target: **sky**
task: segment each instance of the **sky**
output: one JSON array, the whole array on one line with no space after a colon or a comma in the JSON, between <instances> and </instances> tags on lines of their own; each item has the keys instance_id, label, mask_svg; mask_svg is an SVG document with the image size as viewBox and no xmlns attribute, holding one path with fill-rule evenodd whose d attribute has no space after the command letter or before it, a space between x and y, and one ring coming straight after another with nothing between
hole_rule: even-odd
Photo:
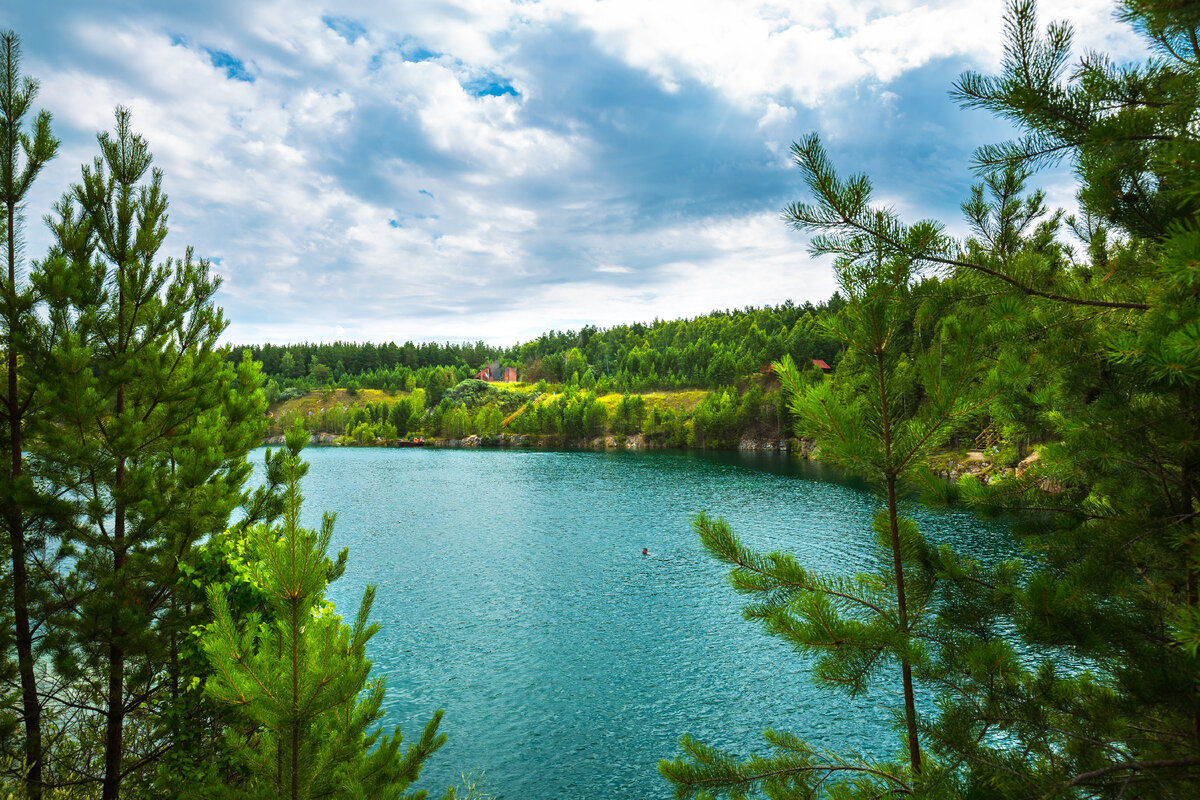
<instances>
[{"instance_id":1,"label":"sky","mask_svg":"<svg viewBox=\"0 0 1200 800\"><path fill-rule=\"evenodd\" d=\"M548 331L697 316L719 308L825 300L837 288L830 263L807 255L805 238L780 220L783 205L809 199L788 153L791 142L817 131L841 172L870 174L879 200L913 220L933 217L962 234L960 206L972 181L971 154L977 145L1007 139L1012 131L983 112L959 110L947 93L963 70L994 73L1002 62L1002 1L802 0L784 3L723 0L406 0L375 2L289 0L117 1L0 0L0 29L14 28L23 39L23 71L41 84L35 107L49 110L62 147L26 199L25 251L36 260L50 242L42 218L97 154L96 132L112 129L115 106L130 108L134 128L148 140L170 201L170 233L161 254L178 258L191 245L224 281L216 297L230 321L224 340L236 343L348 341L478 341L507 346ZM1144 53L1138 37L1115 18L1110 0L1040 2L1040 20L1065 19L1074 24L1078 53L1095 48L1123 61ZM1040 176L1053 204L1070 206L1073 192L1069 172Z\"/></svg>"}]
</instances>

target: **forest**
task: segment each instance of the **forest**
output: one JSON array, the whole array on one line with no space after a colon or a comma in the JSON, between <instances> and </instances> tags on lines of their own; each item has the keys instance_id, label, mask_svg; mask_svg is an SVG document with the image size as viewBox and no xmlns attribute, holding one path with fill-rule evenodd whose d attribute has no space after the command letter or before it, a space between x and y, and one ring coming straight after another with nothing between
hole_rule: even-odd
<instances>
[{"instance_id":1,"label":"forest","mask_svg":"<svg viewBox=\"0 0 1200 800\"><path fill-rule=\"evenodd\" d=\"M233 365L245 354L261 365L266 379L264 395L272 407L269 434L278 438L297 421L310 433L333 434L340 445L375 445L415 436L453 440L469 436L532 435L538 446L585 447L598 438L641 436L645 446L735 449L743 439L775 446L789 436L788 411L771 365L787 357L800 364L837 365L844 348L823 324L845 304L837 292L828 301L716 312L690 319L542 334L537 340L502 349L484 345L364 343L234 346L226 358ZM489 362L515 368L519 383L486 385L472 377ZM816 380L822 371L815 367L808 380Z\"/></svg>"},{"instance_id":2,"label":"forest","mask_svg":"<svg viewBox=\"0 0 1200 800\"><path fill-rule=\"evenodd\" d=\"M1120 18L1139 33L1152 55L1125 65L1093 52L1073 61L1071 25L1039 21L1034 2L1014 0L1006 12L999 74L964 73L950 90L963 109L1008 120L1019 135L975 151L976 184L961 205L971 236L957 240L936 220L911 221L874 197L870 179L834 163L816 133L797 140L791 154L808 191L782 214L836 270L840 293L820 307L778 306L546 336L508 349L436 344L221 347L226 321L216 303L219 280L203 257L163 253L168 205L162 175L124 107L54 207L22 214L30 188L59 149L49 112L36 110L37 82L21 73L18 35L0 33L0 193L4 202L0 405L4 615L0 628L0 793L15 798L423 798L413 785L446 737L437 711L420 731L380 730L386 682L367 659L373 587L355 610L332 608L325 594L353 554L331 552L332 514L316 530L301 526L304 422L295 418L264 464L265 483L251 487L249 456L269 430L269 393L375 389L405 392L404 425L436 409L464 410L453 394L493 391L465 379L486 360L516 367L529 386L560 384L560 399L475 403L486 429L528 418L572 433L646 425L654 410L634 398L652 389L706 389L728 416L741 413L766 363L779 381L775 423L816 441L821 459L871 482L879 510L869 522L878 556L858 574L828 574L802 554L757 552L697 498L695 534L745 600L745 619L788 645L816 683L853 700L875 686L893 690L877 714L894 724L897 749L889 759L819 746L819 730L774 731L730 751L681 733L678 753L657 766L676 798L1195 798L1200 776L1200 4L1157 0L1122 0ZM917 501L1001 517L1024 546L1023 558L997 561L928 540L905 512ZM938 479L928 465L958 434L986 429L1034 454L1021 472L991 481ZM1076 179L1076 214L1050 208L1034 182L1040 169L1067 165ZM25 218L44 215L53 237L49 251L26 260L21 243ZM836 366L830 378L812 371L813 357Z\"/></svg>"},{"instance_id":3,"label":"forest","mask_svg":"<svg viewBox=\"0 0 1200 800\"><path fill-rule=\"evenodd\" d=\"M285 432L298 425L315 441L342 446L395 446L417 439L430 444L456 446L473 436L481 446L514 446L543 448L640 447L715 449L737 449L742 446L771 449L789 446L789 416L777 378L754 376L741 392L735 385L710 391L658 392L635 394L602 393L593 386L535 384L498 385L467 378L446 392L438 404L427 408L425 391L419 387L410 393L385 393L328 391L291 398L269 410L268 441L282 441ZM822 380L823 374L813 369L805 379L810 382Z\"/></svg>"},{"instance_id":4,"label":"forest","mask_svg":"<svg viewBox=\"0 0 1200 800\"><path fill-rule=\"evenodd\" d=\"M833 367L841 356L841 344L826 332L821 320L837 313L844 302L837 293L820 305L786 303L773 307L718 311L692 319L622 325L602 330L592 327L566 332L550 331L529 342L506 348L492 348L481 342L469 345L406 342L401 346L394 344L349 343L278 345L239 345L231 348L228 360L235 364L247 350L266 374L268 399L272 401L288 388L310 391L329 388L397 390L425 389L430 406L439 404L443 392L491 362L516 368L519 381L597 387L601 393L680 389L721 389L789 355L799 364L819 359Z\"/></svg>"}]
</instances>

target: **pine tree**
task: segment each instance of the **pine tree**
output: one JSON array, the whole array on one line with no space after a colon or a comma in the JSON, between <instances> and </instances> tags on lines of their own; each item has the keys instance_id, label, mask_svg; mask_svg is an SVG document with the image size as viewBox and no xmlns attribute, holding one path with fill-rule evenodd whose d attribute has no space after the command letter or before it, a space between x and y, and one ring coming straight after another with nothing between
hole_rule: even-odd
<instances>
[{"instance_id":1,"label":"pine tree","mask_svg":"<svg viewBox=\"0 0 1200 800\"><path fill-rule=\"evenodd\" d=\"M31 109L38 87L37 82L20 74L20 40L14 31L0 32L0 199L5 207L0 239L5 249L6 275L0 278L0 322L3 326L6 377L1 406L7 435L0 449L8 457L5 469L0 472L0 497L4 497L0 523L6 528L11 562L12 612L21 691L21 716L24 739L25 792L29 798L41 798L43 765L41 707L34 667L34 638L31 620L31 581L26 549L31 506L38 502L34 485L24 465L25 431L32 416L36 382L29 374L28 343L38 322L33 311L37 297L28 285L21 287L21 208L24 199L43 166L56 155L58 143L51 134L49 112L38 112L28 130L23 129L23 119Z\"/></svg>"},{"instance_id":2,"label":"pine tree","mask_svg":"<svg viewBox=\"0 0 1200 800\"><path fill-rule=\"evenodd\" d=\"M1196 90L1196 64L1200 51L1196 34L1200 13L1194 4L1160 0L1123 0L1120 16L1142 33L1156 56L1141 64L1115 65L1107 56L1092 51L1070 65L1073 31L1068 23L1054 22L1039 36L1034 0L1015 0L1006 14L1007 39L1002 74L993 77L967 72L956 83L953 94L964 107L985 109L1020 126L1024 135L1017 140L979 148L975 158L981 168L1014 167L1034 169L1069 159L1080 177L1079 198L1084 208L1135 236L1156 240L1164 235L1173 220L1194 218L1200 206L1194 191L1194 173L1200 151L1194 124L1200 105Z\"/></svg>"},{"instance_id":3,"label":"pine tree","mask_svg":"<svg viewBox=\"0 0 1200 800\"><path fill-rule=\"evenodd\" d=\"M1085 252L1059 280L1077 282L1074 295L1098 285L1130 287L1143 295L1139 311L1091 314L1079 307L1033 308L1020 339L1037 351L1019 391L1004 394L1005 411L1016 421L1026 408L1038 413L1032 422L1050 434L1037 462L1022 479L969 493L980 507L1038 507L1051 524L1029 520L1024 527L1041 542L1046 558L1023 587L1015 621L1029 642L1045 650L1064 649L1092 666L1086 674L1065 674L1051 655L1008 697L1004 723L1024 731L1040 730L1045 756L1039 763L1012 765L986 740L968 751L981 765L981 777L1039 791L1065 786L1105 797L1135 790L1140 796L1191 797L1200 778L1200 645L1200 540L1195 523L1200 491L1196 478L1200 418L1195 401L1200 386L1200 316L1195 265L1200 261L1200 183L1195 169L1200 150L1194 123L1200 99L1200 14L1192 3L1126 2L1121 15L1143 33L1156 55L1144 63L1118 67L1099 54L1088 54L1068 73L1065 62L1073 34L1067 24L1053 23L1040 35L1032 3L1014 3L1008 14L1009 41L1003 72L993 79L967 74L957 84L960 101L1015 120L1025 130L1020 141L978 150L980 167L1035 168L1049 159L1069 158L1080 177L1081 218L1068 221ZM960 742L998 725L988 714L970 722L959 708ZM1060 337L1049 338L1035 328L1052 315Z\"/></svg>"},{"instance_id":4,"label":"pine tree","mask_svg":"<svg viewBox=\"0 0 1200 800\"><path fill-rule=\"evenodd\" d=\"M214 670L205 690L215 699L236 709L244 725L229 728L230 748L242 763L243 779L225 789L233 798L399 798L416 779L425 760L447 740L436 732L443 712L435 712L418 742L401 755L399 727L390 737L368 729L382 717L383 679L370 679L371 662L365 657L365 646L379 626L367 623L375 587L368 587L352 625L345 625L325 597L326 586L343 572L348 551L342 550L335 562L327 556L335 517L326 512L319 531L305 529L298 524L302 500L298 483L308 469L298 456L308 436L298 424L287 434L286 484L283 520L279 526L258 525L248 529L239 545L241 580L252 585L261 601L260 611L239 625L230 612L225 588L212 588L208 594L215 618L201 640Z\"/></svg>"},{"instance_id":5,"label":"pine tree","mask_svg":"<svg viewBox=\"0 0 1200 800\"><path fill-rule=\"evenodd\" d=\"M40 385L56 423L43 430L35 449L51 467L60 490L78 499L76 519L59 533L75 568L58 580L60 606L66 617L53 633L56 673L69 685L58 701L99 709L103 724L103 765L62 763L66 781L86 781L93 768L100 772L101 797L116 800L126 780L147 781L157 759L172 746L168 721L179 694L178 642L190 624L196 598L181 595L180 567L195 560L197 543L222 530L242 498L241 487L249 472L244 456L260 440L264 409L257 367L246 359L235 372L215 346L226 323L212 301L219 282L209 274L209 263L192 258L155 262L166 233L166 201L158 170L151 171L147 143L131 130L128 110L117 109L115 134L98 136L102 155L82 171L82 181L59 204L51 224L56 244L35 278L47 298L48 316L55 323L54 370Z\"/></svg>"},{"instance_id":6,"label":"pine tree","mask_svg":"<svg viewBox=\"0 0 1200 800\"><path fill-rule=\"evenodd\" d=\"M760 786L772 797L909 793L930 797L1194 797L1200 772L1200 588L1200 537L1196 533L1200 314L1195 266L1200 260L1195 109L1200 97L1200 16L1190 3L1126 2L1123 16L1145 32L1158 54L1146 64L1117 68L1093 54L1068 73L1070 27L1055 23L1040 37L1031 2L1009 7L1005 72L997 79L966 75L959 83L959 99L1018 121L1027 135L1016 143L979 150L983 181L963 207L976 236L961 244L945 237L936 223L905 224L893 211L872 208L867 178L837 179L814 137L796 147L818 203L788 209L794 221L815 232L814 249L867 268L881 247L921 267L940 269L959 315L980 313L1003 350L994 353L1000 390L988 411L1011 430L1046 436L1037 463L1022 475L985 485L967 478L939 493L965 500L981 510L1022 510L1016 528L1031 542L1027 569L1013 563L983 567L947 551L901 546L928 589L934 632L911 652L915 678L937 694L937 713L916 718L922 757L919 781L844 754L815 754L796 739L771 732L774 757L742 763L685 739L688 757L664 765L681 795L709 788L735 796ZM785 636L787 617L771 617L809 576L782 556L761 557L739 550L735 540L710 523L712 543L724 550L743 589L767 593L762 615ZM1058 240L1062 213L1046 215L1040 194L1023 195L1030 169L1059 156L1072 159L1080 177L1081 216L1064 222L1083 242L1082 256ZM830 404L828 418L841 425L881 423ZM840 783L812 778L835 772L858 776ZM862 631L830 625L834 634L853 638ZM835 589L861 600L861 586Z\"/></svg>"},{"instance_id":7,"label":"pine tree","mask_svg":"<svg viewBox=\"0 0 1200 800\"><path fill-rule=\"evenodd\" d=\"M818 655L813 674L819 685L855 696L882 678L882 669L888 662L899 666L903 705L899 715L907 743L906 764L873 761L863 756L815 750L793 735L769 731L766 737L776 753L742 762L684 737L685 757L659 765L681 798L716 789L735 798L757 787L774 798L810 797L821 791L913 792L924 786L913 671L928 675L936 671L940 600L955 593L965 577L978 571L948 549L933 548L901 512L901 495L923 469L927 455L947 438L954 425L986 404L983 326L977 318L948 316L937 319L938 346L918 354L914 369L904 328L911 314L912 261L882 245L866 263L844 257L836 266L847 304L828 324L831 333L848 346L836 389L828 382L810 383L789 358L774 365L788 394L797 436L815 436L823 459L869 479L880 490L883 507L872 522L877 543L885 555L881 572L850 577L822 575L800 565L793 556L776 552L765 556L744 548L725 522L700 515L695 523L702 542L713 556L734 567L729 579L736 590L756 597L745 614L804 653ZM897 400L912 368L920 375L925 403L907 413ZM811 184L826 184L831 177L820 170L821 160L797 157Z\"/></svg>"}]
</instances>

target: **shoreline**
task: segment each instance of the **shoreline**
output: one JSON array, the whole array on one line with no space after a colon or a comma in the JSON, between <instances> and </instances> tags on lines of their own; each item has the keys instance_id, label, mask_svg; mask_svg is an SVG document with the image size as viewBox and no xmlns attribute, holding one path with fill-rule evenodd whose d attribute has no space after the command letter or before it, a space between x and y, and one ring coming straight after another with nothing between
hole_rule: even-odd
<instances>
[{"instance_id":1,"label":"shoreline","mask_svg":"<svg viewBox=\"0 0 1200 800\"><path fill-rule=\"evenodd\" d=\"M674 449L664 444L648 440L641 434L625 436L611 435L562 443L556 435L506 434L474 434L458 439L425 439L424 447L439 449L469 449L473 448L551 450L629 450L633 451ZM743 436L734 447L696 447L691 449L719 451L758 451L795 453L806 459L813 459L816 455L813 439L758 437ZM322 432L310 434L308 446L325 447L354 447L399 448L398 443L379 440L372 444L346 444L339 442L340 436ZM262 446L276 446L284 444L284 435L263 436Z\"/></svg>"},{"instance_id":2,"label":"shoreline","mask_svg":"<svg viewBox=\"0 0 1200 800\"><path fill-rule=\"evenodd\" d=\"M640 452L680 449L656 441L648 440L641 434L625 436L609 435L563 443L556 434L505 434L474 434L457 439L425 438L422 447L433 449L521 449L535 451L623 451ZM983 451L969 451L965 454L945 453L931 458L929 465L935 475L951 482L964 477L973 477L983 483L1023 474L1038 458L1035 450L1014 467L1000 467ZM694 446L686 449L716 452L768 452L793 454L807 461L821 461L819 449L812 438L783 438L742 436L735 447ZM332 433L317 432L309 435L308 447L408 449L394 441L377 440L370 444L349 444L339 441L341 437ZM261 438L261 446L280 446L284 444L284 435L277 434Z\"/></svg>"}]
</instances>

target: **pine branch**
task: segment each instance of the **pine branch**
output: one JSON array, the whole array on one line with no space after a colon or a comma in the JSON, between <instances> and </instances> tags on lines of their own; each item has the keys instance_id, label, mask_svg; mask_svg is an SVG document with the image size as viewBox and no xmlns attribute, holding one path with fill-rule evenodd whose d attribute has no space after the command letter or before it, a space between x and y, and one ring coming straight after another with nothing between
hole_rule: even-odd
<instances>
[{"instance_id":1,"label":"pine branch","mask_svg":"<svg viewBox=\"0 0 1200 800\"><path fill-rule=\"evenodd\" d=\"M1144 770L1164 768L1173 769L1185 769L1189 767L1200 766L1200 757L1188 757L1190 758L1156 760L1152 761L1130 761L1112 765L1085 773L1077 775L1064 785L1068 787L1094 785L1098 779L1119 771L1128 770L1135 772Z\"/></svg>"},{"instance_id":2,"label":"pine branch","mask_svg":"<svg viewBox=\"0 0 1200 800\"><path fill-rule=\"evenodd\" d=\"M741 798L756 788L772 797L816 797L819 791L829 796L845 784L826 787L826 781L843 774L880 781L881 794L911 794L914 788L897 769L874 763L854 754L848 757L827 751L817 751L791 734L768 730L764 735L776 752L772 758L752 757L743 762L685 734L678 743L687 756L670 761L660 761L658 767L661 774L675 784L675 796L680 799L701 796L706 792L715 791L733 798Z\"/></svg>"},{"instance_id":3,"label":"pine branch","mask_svg":"<svg viewBox=\"0 0 1200 800\"><path fill-rule=\"evenodd\" d=\"M933 223L921 223L912 227L903 227L891 211L869 211L870 185L865 176L854 176L846 184L838 180L815 133L792 147L794 163L805 173L806 181L817 194L820 205L816 208L797 203L784 208L784 218L798 231L847 230L856 231L871 241L885 245L914 263L922 262L967 269L987 275L1003 282L1025 294L1072 305L1131 310L1150 310L1148 303L1102 300L1068 296L1037 289L999 271L978 263L944 255L946 244ZM843 253L850 261L864 256L862 243L836 234L832 237L814 238L810 249L816 254Z\"/></svg>"},{"instance_id":4,"label":"pine branch","mask_svg":"<svg viewBox=\"0 0 1200 800\"><path fill-rule=\"evenodd\" d=\"M730 583L741 593L811 592L825 594L867 608L882 617L890 618L890 612L868 599L838 590L814 577L800 566L790 555L777 553L764 557L744 548L723 518L713 520L702 512L693 519L693 525L700 537L702 543L714 557L737 568L730 575ZM763 606L773 608L783 605L788 601L775 601Z\"/></svg>"}]
</instances>

